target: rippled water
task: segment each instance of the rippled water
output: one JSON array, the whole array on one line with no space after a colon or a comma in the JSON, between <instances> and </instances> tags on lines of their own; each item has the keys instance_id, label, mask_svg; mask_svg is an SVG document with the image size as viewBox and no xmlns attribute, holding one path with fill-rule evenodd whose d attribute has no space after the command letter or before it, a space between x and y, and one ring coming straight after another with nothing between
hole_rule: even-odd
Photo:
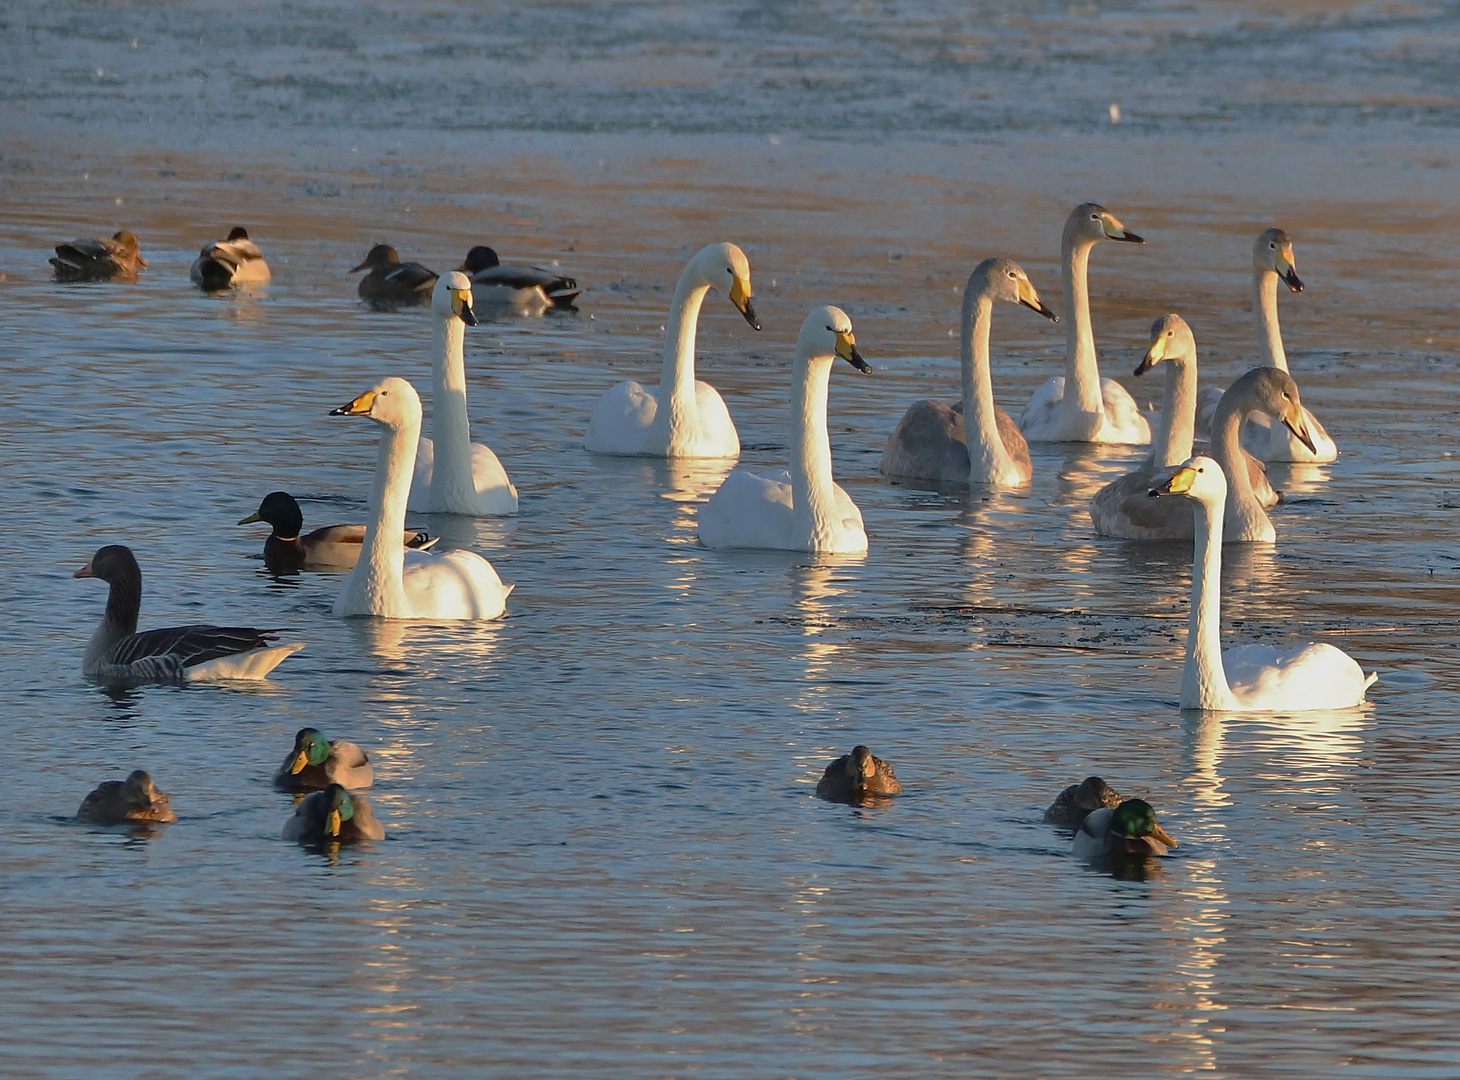
<instances>
[{"instance_id":1,"label":"rippled water","mask_svg":"<svg viewBox=\"0 0 1460 1080\"><path fill-rule=\"evenodd\" d=\"M1453 781L1457 766L1455 331L1455 59L1460 20L1453 4L1269 5L1252 0L1211 13L1182 7L745 4L53 5L5 12L1 40L0 355L6 374L0 724L10 760L0 812L0 1071L9 1076L944 1076L1453 1076L1460 1072ZM954 394L958 287L988 253L1013 254L1055 304L1059 221L1084 198L1100 198L1151 243L1093 255L1095 325L1109 373L1155 401L1160 387L1128 378L1152 316L1177 309L1196 327L1206 382L1229 382L1253 357L1246 268L1251 236L1271 222L1292 232L1306 293L1281 299L1289 352L1305 398L1345 452L1333 467L1281 469L1276 547L1227 551L1224 596L1231 639L1337 642L1381 675L1365 710L1284 720L1183 716L1176 708L1191 553L1093 539L1084 503L1137 453L1037 447L1032 489L1000 495L888 485L875 471L880 446L908 401ZM324 415L389 372L429 388L427 317L365 312L346 270L381 239L442 270L476 242L563 267L589 286L576 315L490 321L467 336L472 418L523 492L517 519L428 522L517 583L505 621L475 626L346 623L329 617L339 577L268 578L256 558L262 534L232 525L274 487L295 491L314 525L363 515L374 433ZM864 510L872 549L860 560L706 552L695 544L695 511L724 468L591 457L579 443L594 399L617 379L654 377L669 294L685 257L714 238L746 246L764 334L712 296L701 324L701 370L730 403L752 468L785 463L790 347L806 309L830 301L848 309L874 376L837 371L830 398L837 474ZM105 597L70 573L107 542L132 544L145 572L144 625L208 620L291 626L309 646L260 688L148 688L112 695L81 681L78 657ZM366 746L378 767L372 800L392 839L322 857L277 839L291 802L267 781L304 722ZM1075 864L1039 814L1058 789L1092 771L1154 803L1181 846L1147 881L1120 881ZM183 819L148 838L66 822L90 786L137 766L151 770ZM55 286L44 273L51 244L127 224L153 263L137 286ZM269 252L276 282L256 295L205 298L186 284L192 252L241 221ZM1013 409L1058 365L1063 334L1013 306L995 316L999 400ZM887 809L852 811L811 797L822 766L861 740L894 763L907 792Z\"/></svg>"}]
</instances>

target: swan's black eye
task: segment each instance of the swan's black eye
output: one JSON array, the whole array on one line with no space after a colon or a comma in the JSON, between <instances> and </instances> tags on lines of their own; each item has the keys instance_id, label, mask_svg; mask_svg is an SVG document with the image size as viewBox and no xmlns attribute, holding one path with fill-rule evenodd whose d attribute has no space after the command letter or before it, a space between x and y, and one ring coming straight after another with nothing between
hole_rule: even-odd
<instances>
[{"instance_id":1,"label":"swan's black eye","mask_svg":"<svg viewBox=\"0 0 1460 1080\"><path fill-rule=\"evenodd\" d=\"M1091 214L1091 221L1099 221L1100 219L1098 214Z\"/></svg>"},{"instance_id":2,"label":"swan's black eye","mask_svg":"<svg viewBox=\"0 0 1460 1080\"><path fill-rule=\"evenodd\" d=\"M833 333L837 333L836 329L832 325L827 325L826 330Z\"/></svg>"},{"instance_id":3,"label":"swan's black eye","mask_svg":"<svg viewBox=\"0 0 1460 1080\"><path fill-rule=\"evenodd\" d=\"M733 268L729 267L727 267L727 273L731 274L733 278L734 272Z\"/></svg>"}]
</instances>

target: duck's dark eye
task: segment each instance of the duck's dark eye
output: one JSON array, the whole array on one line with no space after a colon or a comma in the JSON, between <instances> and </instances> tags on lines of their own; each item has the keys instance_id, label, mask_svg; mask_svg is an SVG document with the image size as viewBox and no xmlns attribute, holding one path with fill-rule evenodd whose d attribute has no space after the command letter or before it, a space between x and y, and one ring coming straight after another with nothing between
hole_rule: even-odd
<instances>
[{"instance_id":1,"label":"duck's dark eye","mask_svg":"<svg viewBox=\"0 0 1460 1080\"><path fill-rule=\"evenodd\" d=\"M1204 473L1204 467L1199 467L1197 470L1198 473Z\"/></svg>"}]
</instances>

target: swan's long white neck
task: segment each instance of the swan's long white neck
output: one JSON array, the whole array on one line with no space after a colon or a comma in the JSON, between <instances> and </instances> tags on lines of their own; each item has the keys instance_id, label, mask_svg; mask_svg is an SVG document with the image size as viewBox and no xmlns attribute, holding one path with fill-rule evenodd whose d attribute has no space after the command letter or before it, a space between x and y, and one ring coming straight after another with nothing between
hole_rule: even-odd
<instances>
[{"instance_id":1,"label":"swan's long white neck","mask_svg":"<svg viewBox=\"0 0 1460 1080\"><path fill-rule=\"evenodd\" d=\"M1067 238L1062 239L1062 273L1064 312L1066 323L1066 379L1061 408L1059 433L1062 438L1092 439L1103 421L1103 399L1090 314L1087 279L1088 258L1095 241Z\"/></svg>"},{"instance_id":2,"label":"swan's long white neck","mask_svg":"<svg viewBox=\"0 0 1460 1080\"><path fill-rule=\"evenodd\" d=\"M369 501L370 515L360 558L347 583L343 600L348 613L366 609L372 614L393 618L407 616L403 577L405 515L420 432L420 419L407 418L399 427L383 426Z\"/></svg>"},{"instance_id":3,"label":"swan's long white neck","mask_svg":"<svg viewBox=\"0 0 1460 1080\"><path fill-rule=\"evenodd\" d=\"M1227 481L1227 521L1230 526L1246 532L1272 530L1270 519L1253 491L1246 458L1240 445L1240 427L1251 406L1236 400L1227 400L1233 395L1230 389L1219 404L1211 424L1211 456L1221 465Z\"/></svg>"},{"instance_id":4,"label":"swan's long white neck","mask_svg":"<svg viewBox=\"0 0 1460 1080\"><path fill-rule=\"evenodd\" d=\"M1164 361L1169 365L1166 373L1164 395L1159 431L1153 445L1153 462L1157 467L1167 468L1179 466L1192 456L1198 383L1196 356L1194 349L1190 357Z\"/></svg>"},{"instance_id":5,"label":"swan's long white neck","mask_svg":"<svg viewBox=\"0 0 1460 1080\"><path fill-rule=\"evenodd\" d=\"M1190 617L1180 702L1181 709L1234 710L1238 706L1228 683L1222 659L1220 632L1220 586L1222 539L1225 496L1210 503L1192 500L1195 520L1195 549Z\"/></svg>"},{"instance_id":6,"label":"swan's long white neck","mask_svg":"<svg viewBox=\"0 0 1460 1080\"><path fill-rule=\"evenodd\" d=\"M970 290L965 293L962 309L961 351L964 433L969 459L969 482L975 484L1007 485L1020 483L1024 480L998 432L990 368L989 345L993 299L987 291L976 293Z\"/></svg>"},{"instance_id":7,"label":"swan's long white neck","mask_svg":"<svg viewBox=\"0 0 1460 1080\"><path fill-rule=\"evenodd\" d=\"M1257 327L1259 366L1276 367L1284 371L1289 370L1280 328L1278 313L1278 294L1279 276L1274 270L1253 266L1253 309Z\"/></svg>"},{"instance_id":8,"label":"swan's long white neck","mask_svg":"<svg viewBox=\"0 0 1460 1080\"><path fill-rule=\"evenodd\" d=\"M833 358L825 356L812 356L809 349L798 344L793 370L791 472L793 503L793 523L792 542L796 547L814 551L833 549L839 530L827 421L828 390Z\"/></svg>"},{"instance_id":9,"label":"swan's long white neck","mask_svg":"<svg viewBox=\"0 0 1460 1080\"><path fill-rule=\"evenodd\" d=\"M473 474L464 364L465 323L458 316L436 314L433 321L433 404L432 427L434 447L434 460L431 489L428 505L432 511L448 509L463 510L476 507L477 495Z\"/></svg>"},{"instance_id":10,"label":"swan's long white neck","mask_svg":"<svg viewBox=\"0 0 1460 1080\"><path fill-rule=\"evenodd\" d=\"M660 392L659 409L655 424L667 423L671 444L682 437L693 438L698 424L698 411L696 398L695 357L697 325L702 304L710 287L692 261L683 271L678 281L668 319Z\"/></svg>"}]
</instances>

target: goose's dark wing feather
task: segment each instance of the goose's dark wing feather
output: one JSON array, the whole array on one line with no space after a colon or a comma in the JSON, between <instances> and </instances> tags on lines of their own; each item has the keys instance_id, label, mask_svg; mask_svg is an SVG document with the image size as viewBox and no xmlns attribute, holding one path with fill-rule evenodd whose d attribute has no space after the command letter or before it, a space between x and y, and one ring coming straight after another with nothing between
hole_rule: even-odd
<instances>
[{"instance_id":1,"label":"goose's dark wing feather","mask_svg":"<svg viewBox=\"0 0 1460 1080\"><path fill-rule=\"evenodd\" d=\"M130 635L117 641L108 652L106 662L115 665L126 665L150 658L164 658L180 670L215 659L267 646L277 631L252 628L193 625L152 630Z\"/></svg>"}]
</instances>

